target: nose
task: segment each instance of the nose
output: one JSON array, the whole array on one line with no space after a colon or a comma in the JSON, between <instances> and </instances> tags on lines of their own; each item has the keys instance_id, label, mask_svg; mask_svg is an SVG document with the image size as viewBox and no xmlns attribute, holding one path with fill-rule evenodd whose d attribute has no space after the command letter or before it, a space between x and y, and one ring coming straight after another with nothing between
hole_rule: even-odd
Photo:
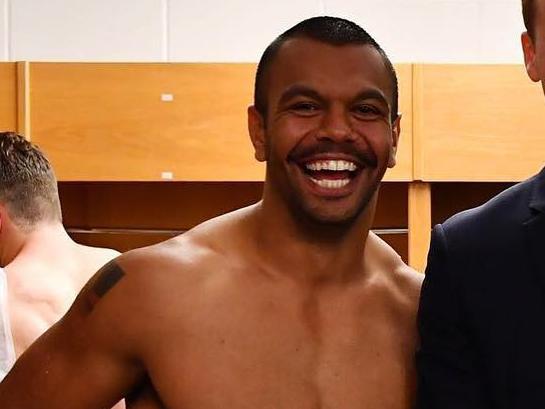
<instances>
[{"instance_id":1,"label":"nose","mask_svg":"<svg viewBox=\"0 0 545 409\"><path fill-rule=\"evenodd\" d=\"M354 140L354 134L350 122L349 114L341 107L331 107L324 112L317 137L320 140L330 140L336 142L345 142Z\"/></svg>"}]
</instances>

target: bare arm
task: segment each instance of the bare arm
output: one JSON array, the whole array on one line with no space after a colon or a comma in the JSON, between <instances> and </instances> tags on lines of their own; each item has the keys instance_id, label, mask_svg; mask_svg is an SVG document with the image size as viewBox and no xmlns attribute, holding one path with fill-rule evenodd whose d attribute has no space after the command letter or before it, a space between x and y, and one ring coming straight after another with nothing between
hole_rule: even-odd
<instances>
[{"instance_id":1,"label":"bare arm","mask_svg":"<svg viewBox=\"0 0 545 409\"><path fill-rule=\"evenodd\" d=\"M119 261L114 260L102 268L86 285L65 317L38 339L19 359L12 370L0 385L0 401L3 409L36 409L40 408L57 409L71 408L100 409L111 407L133 388L145 374L138 358L138 340L133 329L134 320L130 315L138 296L133 293L139 285L125 273Z\"/></svg>"}]
</instances>

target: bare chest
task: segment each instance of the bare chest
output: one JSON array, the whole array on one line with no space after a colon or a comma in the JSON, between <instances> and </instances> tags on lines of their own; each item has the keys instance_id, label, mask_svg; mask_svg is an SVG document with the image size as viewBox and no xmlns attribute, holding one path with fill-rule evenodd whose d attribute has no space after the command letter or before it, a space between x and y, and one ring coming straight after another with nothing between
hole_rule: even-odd
<instances>
[{"instance_id":1,"label":"bare chest","mask_svg":"<svg viewBox=\"0 0 545 409\"><path fill-rule=\"evenodd\" d=\"M399 326L398 321L382 308L364 313L362 309L345 306L331 306L332 311L324 312L284 307L246 310L239 307L202 312L197 310L194 316L186 320L182 330L173 327L158 337L146 363L149 375L165 406L172 409L258 408L263 409L375 408L392 409L411 407L414 390L414 371L413 360L416 335L410 324Z\"/></svg>"}]
</instances>

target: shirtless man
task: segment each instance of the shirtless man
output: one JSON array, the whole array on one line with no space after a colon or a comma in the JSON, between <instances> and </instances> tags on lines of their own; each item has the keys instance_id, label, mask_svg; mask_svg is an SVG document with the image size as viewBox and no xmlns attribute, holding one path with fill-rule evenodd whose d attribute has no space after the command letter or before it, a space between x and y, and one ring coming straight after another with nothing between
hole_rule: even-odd
<instances>
[{"instance_id":1,"label":"shirtless man","mask_svg":"<svg viewBox=\"0 0 545 409\"><path fill-rule=\"evenodd\" d=\"M50 164L40 150L22 137L13 133L0 133L0 379L5 375L15 360L37 338L66 313L78 293L95 271L119 254L114 250L82 246L72 241L63 228L56 180Z\"/></svg>"},{"instance_id":2,"label":"shirtless man","mask_svg":"<svg viewBox=\"0 0 545 409\"><path fill-rule=\"evenodd\" d=\"M397 83L392 65L374 40L355 24L338 18L320 17L303 21L276 39L266 50L257 69L255 104L248 109L249 130L257 159L268 163L263 198L260 203L208 221L179 237L159 245L126 253L102 269L86 286L67 315L26 352L0 387L2 409L26 409L103 408L146 385L156 401L148 406L175 409L201 409L410 408L413 402L415 371L413 362L416 340L415 323L421 277L405 265L397 254L376 235L369 233L377 199L377 189L387 167L394 166L400 119L397 113Z\"/></svg>"}]
</instances>

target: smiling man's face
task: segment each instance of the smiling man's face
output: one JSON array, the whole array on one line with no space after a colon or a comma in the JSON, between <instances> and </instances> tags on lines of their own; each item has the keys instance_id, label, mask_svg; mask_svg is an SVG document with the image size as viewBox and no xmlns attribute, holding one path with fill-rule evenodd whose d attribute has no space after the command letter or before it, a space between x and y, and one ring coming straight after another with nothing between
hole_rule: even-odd
<instances>
[{"instance_id":1,"label":"smiling man's face","mask_svg":"<svg viewBox=\"0 0 545 409\"><path fill-rule=\"evenodd\" d=\"M375 193L387 168L394 166L399 130L399 117L392 123L392 106L393 84L380 53L369 45L331 45L307 38L293 38L283 44L270 67L267 80L267 118L261 118L262 124L260 131L254 129L252 137L258 159L267 161L267 182L297 212L303 212L313 220L323 223L345 223L356 218L365 208ZM249 114L256 122L259 115L255 110Z\"/></svg>"}]
</instances>

